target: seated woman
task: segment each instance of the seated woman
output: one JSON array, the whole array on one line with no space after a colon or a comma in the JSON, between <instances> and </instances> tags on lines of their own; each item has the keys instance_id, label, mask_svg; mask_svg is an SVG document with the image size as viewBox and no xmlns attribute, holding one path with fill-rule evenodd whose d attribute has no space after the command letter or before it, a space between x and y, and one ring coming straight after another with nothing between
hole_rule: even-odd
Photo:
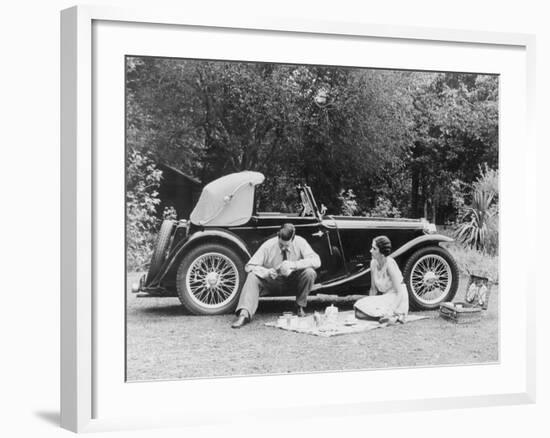
<instances>
[{"instance_id":1,"label":"seated woman","mask_svg":"<svg viewBox=\"0 0 550 438\"><path fill-rule=\"evenodd\" d=\"M371 286L369 296L360 299L354 304L355 316L360 319L371 319L378 320L382 323L393 323L397 322L404 323L409 309L408 292L404 283L402 274L397 264L393 258L388 256L391 252L391 241L385 236L378 236L373 240L370 252L372 256L370 268L371 270ZM381 296L376 294L381 292Z\"/></svg>"}]
</instances>

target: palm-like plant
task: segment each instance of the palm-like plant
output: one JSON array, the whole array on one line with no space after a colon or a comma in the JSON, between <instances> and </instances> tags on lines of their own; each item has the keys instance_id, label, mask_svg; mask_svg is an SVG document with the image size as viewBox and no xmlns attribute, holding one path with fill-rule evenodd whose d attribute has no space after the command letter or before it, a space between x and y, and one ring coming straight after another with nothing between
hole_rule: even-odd
<instances>
[{"instance_id":1,"label":"palm-like plant","mask_svg":"<svg viewBox=\"0 0 550 438\"><path fill-rule=\"evenodd\" d=\"M467 246L483 252L496 253L498 246L498 174L495 170L485 169L481 176L473 185L472 201L471 204L465 207L459 219L460 223L455 232L457 240Z\"/></svg>"},{"instance_id":2,"label":"palm-like plant","mask_svg":"<svg viewBox=\"0 0 550 438\"><path fill-rule=\"evenodd\" d=\"M491 223L494 219L496 212L492 205L494 194L478 190L473 193L472 204L466 207L461 217L461 222L456 231L457 240L469 247L479 250L485 250L484 244L488 239Z\"/></svg>"}]
</instances>

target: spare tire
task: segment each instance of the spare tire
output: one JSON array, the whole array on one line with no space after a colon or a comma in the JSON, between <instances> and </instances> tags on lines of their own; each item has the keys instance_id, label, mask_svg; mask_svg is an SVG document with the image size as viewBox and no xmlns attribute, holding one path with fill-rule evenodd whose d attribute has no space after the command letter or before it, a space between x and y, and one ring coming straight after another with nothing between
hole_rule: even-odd
<instances>
[{"instance_id":1,"label":"spare tire","mask_svg":"<svg viewBox=\"0 0 550 438\"><path fill-rule=\"evenodd\" d=\"M160 269L166 258L167 252L169 248L173 229L174 227L174 221L170 220L164 220L161 225L151 260L147 276L147 282L151 282L160 271Z\"/></svg>"}]
</instances>

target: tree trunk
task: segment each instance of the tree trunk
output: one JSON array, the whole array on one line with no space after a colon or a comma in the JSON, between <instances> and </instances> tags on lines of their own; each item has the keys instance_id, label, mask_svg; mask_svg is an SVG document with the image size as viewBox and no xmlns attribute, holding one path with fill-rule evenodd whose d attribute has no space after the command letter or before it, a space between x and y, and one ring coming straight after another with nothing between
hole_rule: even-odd
<instances>
[{"instance_id":1,"label":"tree trunk","mask_svg":"<svg viewBox=\"0 0 550 438\"><path fill-rule=\"evenodd\" d=\"M425 199L424 204L424 212L423 216L424 218L428 218L428 199Z\"/></svg>"},{"instance_id":2,"label":"tree trunk","mask_svg":"<svg viewBox=\"0 0 550 438\"><path fill-rule=\"evenodd\" d=\"M419 172L417 166L413 164L411 175L411 218L417 218L418 216L419 192L418 194L419 186Z\"/></svg>"}]
</instances>

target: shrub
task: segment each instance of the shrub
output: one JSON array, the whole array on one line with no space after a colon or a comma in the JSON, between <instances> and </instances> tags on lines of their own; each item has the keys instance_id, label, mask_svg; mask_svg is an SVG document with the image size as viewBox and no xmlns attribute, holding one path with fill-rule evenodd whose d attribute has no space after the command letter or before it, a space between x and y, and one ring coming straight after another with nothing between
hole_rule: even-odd
<instances>
[{"instance_id":1,"label":"shrub","mask_svg":"<svg viewBox=\"0 0 550 438\"><path fill-rule=\"evenodd\" d=\"M371 217L390 217L397 218L401 217L401 213L399 209L393 206L392 202L387 198L383 196L377 196L375 206L370 211L366 213L366 216Z\"/></svg>"},{"instance_id":2,"label":"shrub","mask_svg":"<svg viewBox=\"0 0 550 438\"><path fill-rule=\"evenodd\" d=\"M491 255L498 255L499 249L499 219L498 212L492 216L491 220L487 223L487 231L486 238L484 246L484 251Z\"/></svg>"},{"instance_id":3,"label":"shrub","mask_svg":"<svg viewBox=\"0 0 550 438\"><path fill-rule=\"evenodd\" d=\"M492 224L495 218L491 205L493 197L492 194L477 190L473 194L472 203L465 207L460 219L461 223L457 226L456 235L457 239L468 247L480 250L485 250L488 242L490 238L489 235L494 228Z\"/></svg>"},{"instance_id":4,"label":"shrub","mask_svg":"<svg viewBox=\"0 0 550 438\"><path fill-rule=\"evenodd\" d=\"M132 271L145 269L147 264L150 260L155 242L155 232L158 225L158 220L156 216L156 207L159 203L158 193L162 172L157 169L152 159L147 155L132 149L127 158L126 216L127 228L127 268Z\"/></svg>"},{"instance_id":5,"label":"shrub","mask_svg":"<svg viewBox=\"0 0 550 438\"><path fill-rule=\"evenodd\" d=\"M165 207L163 211L163 215L162 215L164 220L177 220L177 212L174 206L170 205L169 205Z\"/></svg>"},{"instance_id":6,"label":"shrub","mask_svg":"<svg viewBox=\"0 0 550 438\"><path fill-rule=\"evenodd\" d=\"M498 171L490 168L485 163L484 166L479 168L480 172L480 176L473 184L474 189L477 189L489 193L493 193L498 199L499 188Z\"/></svg>"},{"instance_id":7,"label":"shrub","mask_svg":"<svg viewBox=\"0 0 550 438\"><path fill-rule=\"evenodd\" d=\"M466 206L465 200L467 192L468 192L469 188L468 184L467 184L462 181L458 179L455 179L451 181L450 189L451 193L451 199L454 210L459 213L464 211L464 209Z\"/></svg>"},{"instance_id":8,"label":"shrub","mask_svg":"<svg viewBox=\"0 0 550 438\"><path fill-rule=\"evenodd\" d=\"M347 190L342 189L339 193L338 198L341 204L340 209L341 214L345 216L354 216L358 209L358 204L356 200L356 196L351 188Z\"/></svg>"},{"instance_id":9,"label":"shrub","mask_svg":"<svg viewBox=\"0 0 550 438\"><path fill-rule=\"evenodd\" d=\"M471 200L470 204L463 207L459 214L459 223L454 234L458 241L470 248L490 254L495 255L498 251L498 172L487 167L481 170L481 176L471 185Z\"/></svg>"},{"instance_id":10,"label":"shrub","mask_svg":"<svg viewBox=\"0 0 550 438\"><path fill-rule=\"evenodd\" d=\"M466 275L475 275L488 278L497 284L499 277L499 272L498 257L472 249L463 247L456 243L445 245L446 249L452 254L461 272Z\"/></svg>"}]
</instances>

